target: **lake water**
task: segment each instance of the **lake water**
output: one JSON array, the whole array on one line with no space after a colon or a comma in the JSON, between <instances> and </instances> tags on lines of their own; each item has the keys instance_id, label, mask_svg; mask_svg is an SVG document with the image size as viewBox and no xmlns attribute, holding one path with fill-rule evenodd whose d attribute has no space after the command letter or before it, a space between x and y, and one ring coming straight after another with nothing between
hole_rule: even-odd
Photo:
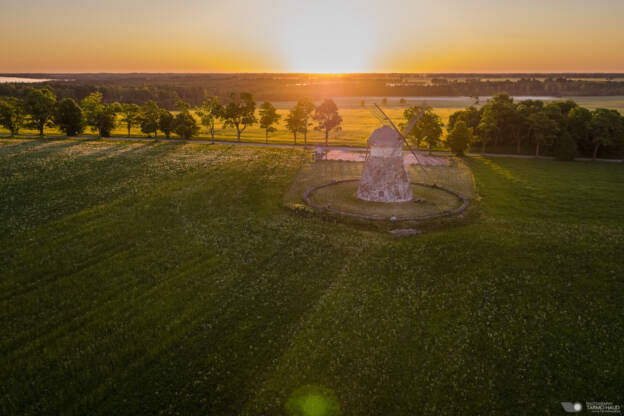
<instances>
[{"instance_id":1,"label":"lake water","mask_svg":"<svg viewBox=\"0 0 624 416\"><path fill-rule=\"evenodd\" d=\"M51 81L51 79L38 78L34 78L12 77L8 77L0 76L0 83L35 83L42 82Z\"/></svg>"}]
</instances>

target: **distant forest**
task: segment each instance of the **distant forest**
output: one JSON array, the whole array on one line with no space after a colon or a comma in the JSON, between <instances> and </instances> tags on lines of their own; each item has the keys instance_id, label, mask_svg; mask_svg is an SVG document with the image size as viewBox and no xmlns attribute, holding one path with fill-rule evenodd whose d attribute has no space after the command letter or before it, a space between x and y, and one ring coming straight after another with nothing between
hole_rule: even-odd
<instances>
[{"instance_id":1,"label":"distant forest","mask_svg":"<svg viewBox=\"0 0 624 416\"><path fill-rule=\"evenodd\" d=\"M491 96L502 91L515 96L550 96L557 97L580 96L605 96L624 95L624 74L396 74L354 74L332 75L288 74L37 74L36 77L54 79L37 85L49 87L59 99L70 98L81 100L94 92L101 92L105 103L120 102L142 104L151 99L164 108L173 109L177 100L182 100L194 106L200 105L206 97L217 96L224 98L235 92L249 91L259 100L282 101L295 101L303 97L318 100L329 97L350 96L406 97L411 96ZM23 97L32 84L7 84L0 84L0 96ZM6 76L35 76L31 74L2 74Z\"/></svg>"}]
</instances>

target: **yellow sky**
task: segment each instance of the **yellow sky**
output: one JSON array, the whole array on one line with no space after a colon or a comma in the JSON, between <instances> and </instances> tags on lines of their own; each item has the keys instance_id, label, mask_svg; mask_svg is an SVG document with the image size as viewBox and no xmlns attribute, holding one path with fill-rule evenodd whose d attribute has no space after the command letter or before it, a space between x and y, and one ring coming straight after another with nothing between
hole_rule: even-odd
<instances>
[{"instance_id":1,"label":"yellow sky","mask_svg":"<svg viewBox=\"0 0 624 416\"><path fill-rule=\"evenodd\" d=\"M509 2L489 0L376 0L178 0L0 0L0 72L550 72L624 72L624 30L621 25L624 9L623 0L530 0Z\"/></svg>"}]
</instances>

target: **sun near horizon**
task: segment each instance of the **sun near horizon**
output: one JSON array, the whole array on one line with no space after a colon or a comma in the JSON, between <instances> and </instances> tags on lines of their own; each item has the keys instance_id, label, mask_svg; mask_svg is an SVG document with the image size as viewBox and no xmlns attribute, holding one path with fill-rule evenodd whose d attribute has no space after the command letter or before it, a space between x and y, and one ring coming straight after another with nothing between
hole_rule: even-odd
<instances>
[{"instance_id":1,"label":"sun near horizon","mask_svg":"<svg viewBox=\"0 0 624 416\"><path fill-rule=\"evenodd\" d=\"M491 0L388 1L286 1L220 0L208 2L193 0L178 4L161 0L111 1L107 2L66 0L43 2L4 0L0 16L1 54L0 73L51 72L269 72L334 74L343 73L404 72L624 72L624 54L618 53L624 46L624 33L617 22L624 14L624 2L598 0L590 3L578 0L531 0L512 6Z\"/></svg>"}]
</instances>

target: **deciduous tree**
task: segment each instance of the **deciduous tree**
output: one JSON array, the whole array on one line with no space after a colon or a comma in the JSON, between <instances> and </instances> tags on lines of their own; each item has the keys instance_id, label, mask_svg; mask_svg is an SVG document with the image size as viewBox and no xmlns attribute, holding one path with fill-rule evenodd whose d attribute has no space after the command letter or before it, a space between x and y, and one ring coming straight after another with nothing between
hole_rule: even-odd
<instances>
[{"instance_id":1,"label":"deciduous tree","mask_svg":"<svg viewBox=\"0 0 624 416\"><path fill-rule=\"evenodd\" d=\"M338 131L341 129L342 117L339 115L337 107L333 100L326 98L320 106L316 108L314 113L313 118L317 123L315 129L324 132L325 136L325 144L327 147L329 134L333 130Z\"/></svg>"},{"instance_id":2,"label":"deciduous tree","mask_svg":"<svg viewBox=\"0 0 624 416\"><path fill-rule=\"evenodd\" d=\"M30 117L30 125L38 130L39 130L40 136L44 137L44 127L50 125L54 113L54 109L56 102L56 96L47 88L40 89L32 89L27 93L24 104L26 111Z\"/></svg>"},{"instance_id":3,"label":"deciduous tree","mask_svg":"<svg viewBox=\"0 0 624 416\"><path fill-rule=\"evenodd\" d=\"M175 125L175 119L173 114L169 111L165 109L161 109L159 119L159 129L164 133L166 138L169 139L171 133L174 129Z\"/></svg>"},{"instance_id":4,"label":"deciduous tree","mask_svg":"<svg viewBox=\"0 0 624 416\"><path fill-rule=\"evenodd\" d=\"M83 131L85 123L83 111L73 98L64 98L55 108L54 120L55 124L68 136L74 136L79 135Z\"/></svg>"},{"instance_id":5,"label":"deciduous tree","mask_svg":"<svg viewBox=\"0 0 624 416\"><path fill-rule=\"evenodd\" d=\"M268 145L268 136L270 132L276 131L276 128L272 126L279 121L281 117L277 112L275 107L269 102L265 102L259 107L260 123L260 127L265 129L265 141Z\"/></svg>"},{"instance_id":6,"label":"deciduous tree","mask_svg":"<svg viewBox=\"0 0 624 416\"><path fill-rule=\"evenodd\" d=\"M512 97L505 93L500 93L495 95L483 106L481 118L486 120L483 126L485 129L486 125L489 136L487 140L493 140L495 147L499 142L504 142L506 137L514 137L514 129L517 128L517 122L514 102ZM478 130L484 131L482 128Z\"/></svg>"},{"instance_id":7,"label":"deciduous tree","mask_svg":"<svg viewBox=\"0 0 624 416\"><path fill-rule=\"evenodd\" d=\"M175 133L179 135L182 139L186 140L190 139L198 134L200 129L195 119L188 109L180 112L175 116L174 125L174 129Z\"/></svg>"},{"instance_id":8,"label":"deciduous tree","mask_svg":"<svg viewBox=\"0 0 624 416\"><path fill-rule=\"evenodd\" d=\"M459 156L463 156L468 149L469 149L470 145L473 140L473 133L472 129L468 128L463 120L459 120L455 125L453 129L449 134L447 138L447 142L452 152Z\"/></svg>"},{"instance_id":9,"label":"deciduous tree","mask_svg":"<svg viewBox=\"0 0 624 416\"><path fill-rule=\"evenodd\" d=\"M155 138L157 138L157 133L159 125L160 115L160 109L157 103L152 100L148 100L145 104L142 109L140 116L141 129L143 133L147 134L149 138L153 132Z\"/></svg>"},{"instance_id":10,"label":"deciduous tree","mask_svg":"<svg viewBox=\"0 0 624 416\"><path fill-rule=\"evenodd\" d=\"M597 158L598 152L600 147L609 147L614 145L623 140L624 130L624 120L617 110L598 108L592 112L591 129L592 141L594 148L592 155L593 159Z\"/></svg>"},{"instance_id":11,"label":"deciduous tree","mask_svg":"<svg viewBox=\"0 0 624 416\"><path fill-rule=\"evenodd\" d=\"M255 106L256 104L251 93L246 93L242 92L238 97L234 94L231 95L231 100L224 108L222 118L224 121L224 127L234 127L237 132L237 141L240 142L241 135L248 126L255 124L257 120L255 116Z\"/></svg>"},{"instance_id":12,"label":"deciduous tree","mask_svg":"<svg viewBox=\"0 0 624 416\"><path fill-rule=\"evenodd\" d=\"M218 97L213 97L207 99L203 101L202 106L195 111L200 118L201 124L207 127L211 136L213 143L215 139L215 128L216 122L222 115L224 110L223 106L219 102Z\"/></svg>"},{"instance_id":13,"label":"deciduous tree","mask_svg":"<svg viewBox=\"0 0 624 416\"><path fill-rule=\"evenodd\" d=\"M477 129L478 133L479 140L481 143L481 154L485 154L486 149L486 145L491 142L494 138L498 136L499 132L499 127L492 112L490 111L484 111Z\"/></svg>"},{"instance_id":14,"label":"deciduous tree","mask_svg":"<svg viewBox=\"0 0 624 416\"><path fill-rule=\"evenodd\" d=\"M583 107L575 106L568 114L568 130L574 141L582 150L589 151L593 150L593 144L591 138L591 125L592 115L591 111Z\"/></svg>"},{"instance_id":15,"label":"deciduous tree","mask_svg":"<svg viewBox=\"0 0 624 416\"><path fill-rule=\"evenodd\" d=\"M11 137L15 136L23 125L26 115L23 102L15 97L8 97L8 98L0 100L0 125L1 125L10 131Z\"/></svg>"},{"instance_id":16,"label":"deciduous tree","mask_svg":"<svg viewBox=\"0 0 624 416\"><path fill-rule=\"evenodd\" d=\"M480 111L473 106L470 106L463 110L457 111L450 115L447 127L448 131L452 131L458 121L464 121L467 127L473 129L473 131L476 131L480 121L481 116Z\"/></svg>"},{"instance_id":17,"label":"deciduous tree","mask_svg":"<svg viewBox=\"0 0 624 416\"><path fill-rule=\"evenodd\" d=\"M521 154L521 146L523 142L532 140L532 129L533 125L531 118L534 114L540 112L543 114L543 102L538 100L524 100L516 105L516 116L513 120L515 121L513 136L516 142L516 153Z\"/></svg>"},{"instance_id":18,"label":"deciduous tree","mask_svg":"<svg viewBox=\"0 0 624 416\"><path fill-rule=\"evenodd\" d=\"M93 127L96 122L96 116L101 106L102 94L101 92L95 92L90 94L81 101L81 105L87 126Z\"/></svg>"},{"instance_id":19,"label":"deciduous tree","mask_svg":"<svg viewBox=\"0 0 624 416\"><path fill-rule=\"evenodd\" d=\"M81 104L85 115L86 124L94 130L98 132L98 137L109 137L116 124L116 114L120 109L120 104L116 103L112 104L101 104L102 94L99 92L95 92L84 98Z\"/></svg>"},{"instance_id":20,"label":"deciduous tree","mask_svg":"<svg viewBox=\"0 0 624 416\"><path fill-rule=\"evenodd\" d=\"M560 131L566 130L568 126L568 121L567 112L564 113L565 107L562 108L561 102L552 102L545 105L543 109L547 116L556 123L557 127Z\"/></svg>"},{"instance_id":21,"label":"deciduous tree","mask_svg":"<svg viewBox=\"0 0 624 416\"><path fill-rule=\"evenodd\" d=\"M185 111L189 112L191 108L190 104L186 102L183 100L177 100L175 104L175 108L179 111L183 112Z\"/></svg>"},{"instance_id":22,"label":"deciduous tree","mask_svg":"<svg viewBox=\"0 0 624 416\"><path fill-rule=\"evenodd\" d=\"M312 126L311 120L313 116L316 109L315 105L307 98L303 98L298 101L297 105L299 108L302 115L302 122L301 131L304 136L304 146L307 146L307 136L309 128Z\"/></svg>"},{"instance_id":23,"label":"deciduous tree","mask_svg":"<svg viewBox=\"0 0 624 416\"><path fill-rule=\"evenodd\" d=\"M576 102L573 100L557 100L550 103L549 102L550 105L557 106L560 110L563 116L567 117L572 109L578 106Z\"/></svg>"},{"instance_id":24,"label":"deciduous tree","mask_svg":"<svg viewBox=\"0 0 624 416\"><path fill-rule=\"evenodd\" d=\"M433 147L439 143L443 132L442 128L443 124L440 117L435 113L431 107L424 105L419 105L408 108L404 112L404 118L409 121L414 115L421 114L413 129L409 132L408 137L412 139L418 147L423 140L426 143L430 153L431 153Z\"/></svg>"},{"instance_id":25,"label":"deciduous tree","mask_svg":"<svg viewBox=\"0 0 624 416\"><path fill-rule=\"evenodd\" d=\"M535 155L539 157L540 145L552 145L559 134L561 130L555 121L547 115L546 111L540 110L529 114L527 118L529 127L530 136L535 144Z\"/></svg>"},{"instance_id":26,"label":"deciduous tree","mask_svg":"<svg viewBox=\"0 0 624 416\"><path fill-rule=\"evenodd\" d=\"M293 133L294 141L295 145L297 142L297 133L303 130L303 126L305 122L304 115L300 106L296 105L289 111L289 113L285 119L286 129L292 133Z\"/></svg>"},{"instance_id":27,"label":"deciduous tree","mask_svg":"<svg viewBox=\"0 0 624 416\"><path fill-rule=\"evenodd\" d=\"M132 126L140 122L140 114L141 108L136 104L121 104L121 113L122 117L121 122L125 123L127 130L127 134L130 138Z\"/></svg>"}]
</instances>

